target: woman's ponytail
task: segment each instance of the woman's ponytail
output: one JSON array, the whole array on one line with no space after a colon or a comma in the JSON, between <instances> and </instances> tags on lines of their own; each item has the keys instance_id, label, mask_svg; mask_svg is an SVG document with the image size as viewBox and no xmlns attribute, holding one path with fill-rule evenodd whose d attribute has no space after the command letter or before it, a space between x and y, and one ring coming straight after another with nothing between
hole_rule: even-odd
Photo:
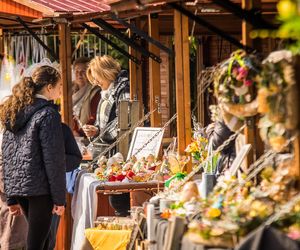
<instances>
[{"instance_id":1,"label":"woman's ponytail","mask_svg":"<svg viewBox=\"0 0 300 250\"><path fill-rule=\"evenodd\" d=\"M0 123L4 128L9 123L10 127L14 126L16 120L16 116L18 112L27 106L33 103L35 95L44 87L49 84L52 85L56 85L60 78L60 74L55 68L48 66L41 66L35 70L31 77L25 77L17 84L13 87L12 91L12 95L7 98L4 102L0 104Z\"/></svg>"}]
</instances>

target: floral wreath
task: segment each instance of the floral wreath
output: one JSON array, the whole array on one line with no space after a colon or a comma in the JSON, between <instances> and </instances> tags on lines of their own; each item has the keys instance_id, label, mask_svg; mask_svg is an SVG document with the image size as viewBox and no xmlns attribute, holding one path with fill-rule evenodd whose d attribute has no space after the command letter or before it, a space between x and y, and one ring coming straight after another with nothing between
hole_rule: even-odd
<instances>
[{"instance_id":1,"label":"floral wreath","mask_svg":"<svg viewBox=\"0 0 300 250\"><path fill-rule=\"evenodd\" d=\"M263 62L261 74L258 77L259 87L257 99L258 105L258 112L263 115L259 122L260 134L263 140L275 150L279 152L283 150L288 139L296 128L298 123L298 103L297 105L298 97L293 66L293 57L291 52L287 50L282 50L271 53Z\"/></svg>"},{"instance_id":2,"label":"floral wreath","mask_svg":"<svg viewBox=\"0 0 300 250\"><path fill-rule=\"evenodd\" d=\"M252 92L252 87L257 85L256 78L260 70L260 63L254 55L249 55L242 50L238 50L232 53L229 59L222 63L220 70L216 72L214 83L215 94L218 99L219 105L225 115L224 119L226 124L233 130L237 130L242 125L241 121L246 117L257 115L257 103L255 97ZM237 124L229 124L234 122Z\"/></svg>"}]
</instances>

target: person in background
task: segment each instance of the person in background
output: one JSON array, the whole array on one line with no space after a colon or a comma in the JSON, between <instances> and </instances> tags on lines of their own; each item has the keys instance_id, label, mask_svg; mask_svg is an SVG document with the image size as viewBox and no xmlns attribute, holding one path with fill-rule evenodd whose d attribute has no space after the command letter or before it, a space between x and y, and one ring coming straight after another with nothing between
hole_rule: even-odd
<instances>
[{"instance_id":1,"label":"person in background","mask_svg":"<svg viewBox=\"0 0 300 250\"><path fill-rule=\"evenodd\" d=\"M117 139L117 128L113 125L117 123L117 110L119 102L123 100L130 100L129 89L129 81L127 73L125 70L121 70L120 64L110 56L105 55L103 56L98 56L91 60L87 72L87 76L89 81L101 87L101 100L98 106L95 125L87 125L83 127L85 134L89 137L96 137L109 127L111 128L100 138L102 143L111 144ZM128 215L128 211L130 208L130 202L129 193L125 193L120 195L110 195L109 198L110 204L115 210L117 216L124 216Z\"/></svg>"},{"instance_id":2,"label":"person in background","mask_svg":"<svg viewBox=\"0 0 300 250\"><path fill-rule=\"evenodd\" d=\"M40 66L33 73L31 77L24 77L19 83L15 85L12 91L12 95L0 105L0 124L4 128L2 144L2 153L4 180L4 188L7 198L7 202L11 214L16 216L24 213L28 223L28 231L26 247L27 250L48 249L49 234L52 218L52 214L63 215L65 208L66 190L66 183L65 176L66 168L64 143L62 131L61 118L56 106L50 101L59 98L61 94L62 85L60 73L54 68L50 66Z\"/></svg>"},{"instance_id":3,"label":"person in background","mask_svg":"<svg viewBox=\"0 0 300 250\"><path fill-rule=\"evenodd\" d=\"M206 129L206 133L207 133L211 141L212 145L212 149L215 150L225 141L232 135L235 133L229 129L223 120L218 120L213 123ZM218 171L219 173L223 171L224 170L228 170L236 156L235 145L235 140L232 140L221 152L221 156L218 162Z\"/></svg>"},{"instance_id":4,"label":"person in background","mask_svg":"<svg viewBox=\"0 0 300 250\"><path fill-rule=\"evenodd\" d=\"M72 132L68 125L62 123L62 127L64 140L65 147L66 165L66 172L70 172L78 168L82 159L82 156ZM60 216L54 214L52 220L50 233L49 238L49 250L55 248L56 240L56 236L60 220Z\"/></svg>"},{"instance_id":5,"label":"person in background","mask_svg":"<svg viewBox=\"0 0 300 250\"><path fill-rule=\"evenodd\" d=\"M73 104L74 124L73 131L76 136L85 136L81 126L87 124L94 124L96 118L97 108L101 96L100 93L101 89L96 85L92 86L87 78L86 72L90 59L85 57L80 57L74 61L73 65L73 69L75 74L75 79L73 82L73 93L72 98Z\"/></svg>"}]
</instances>

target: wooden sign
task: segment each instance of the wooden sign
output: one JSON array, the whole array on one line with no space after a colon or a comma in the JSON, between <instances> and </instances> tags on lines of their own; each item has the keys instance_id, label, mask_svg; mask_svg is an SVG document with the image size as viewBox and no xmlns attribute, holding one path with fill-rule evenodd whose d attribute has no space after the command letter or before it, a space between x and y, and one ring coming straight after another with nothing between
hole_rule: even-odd
<instances>
[{"instance_id":1,"label":"wooden sign","mask_svg":"<svg viewBox=\"0 0 300 250\"><path fill-rule=\"evenodd\" d=\"M229 171L232 176L236 175L239 168L245 158L248 154L251 148L252 148L251 144L246 144L241 147L241 148L233 162L229 170Z\"/></svg>"},{"instance_id":2,"label":"wooden sign","mask_svg":"<svg viewBox=\"0 0 300 250\"><path fill-rule=\"evenodd\" d=\"M164 130L163 130L159 133L158 133L161 129L162 128L146 127L137 127L134 132L131 142L129 151L127 156L127 160L129 160L133 154L134 155L135 155L137 159L139 159L143 157L147 157L150 154L155 155L153 156L157 157L160 149L163 136L164 132ZM143 147L155 134L157 134L150 143L149 143L143 148ZM136 154L142 147L143 149L138 153Z\"/></svg>"}]
</instances>

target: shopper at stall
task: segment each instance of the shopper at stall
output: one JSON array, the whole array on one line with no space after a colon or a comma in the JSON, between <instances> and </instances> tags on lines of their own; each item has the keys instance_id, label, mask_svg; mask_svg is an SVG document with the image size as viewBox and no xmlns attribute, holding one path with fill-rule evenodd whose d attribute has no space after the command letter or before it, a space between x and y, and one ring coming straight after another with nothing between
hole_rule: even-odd
<instances>
[{"instance_id":1,"label":"shopper at stall","mask_svg":"<svg viewBox=\"0 0 300 250\"><path fill-rule=\"evenodd\" d=\"M96 119L97 107L100 100L100 90L99 86L90 84L89 80L87 79L86 72L90 59L85 57L81 57L76 59L73 64L73 68L75 76L75 80L73 82L73 92L72 99L73 103L74 125L73 131L76 136L85 136L81 126L87 124L93 125Z\"/></svg>"},{"instance_id":2,"label":"shopper at stall","mask_svg":"<svg viewBox=\"0 0 300 250\"><path fill-rule=\"evenodd\" d=\"M1 124L4 129L2 147L3 166L4 178L4 186L7 197L7 201L11 214L18 215L24 213L28 223L27 250L48 249L48 237L53 213L60 215L64 214L66 180L65 179L65 154L64 143L61 124L61 119L56 107L50 100L54 100L60 96L62 84L60 74L55 68L48 66L40 66L33 73L31 77L25 77L13 88L12 93L4 103L0 105L0 120Z\"/></svg>"},{"instance_id":3,"label":"shopper at stall","mask_svg":"<svg viewBox=\"0 0 300 250\"><path fill-rule=\"evenodd\" d=\"M78 168L82 159L82 156L72 132L68 125L62 123L62 128L64 140L65 147L66 167L66 171L69 172L74 170ZM60 220L60 216L56 214L54 214L52 219L51 228L49 236L49 250L55 248L56 240L56 236ZM67 206L69 205L70 206L72 204L67 204Z\"/></svg>"},{"instance_id":4,"label":"shopper at stall","mask_svg":"<svg viewBox=\"0 0 300 250\"><path fill-rule=\"evenodd\" d=\"M108 131L100 138L103 143L110 144L116 140L117 136L117 129L114 125L117 120L117 111L118 105L121 100L129 100L129 82L126 70L121 70L120 64L110 56L105 55L96 57L90 62L87 72L87 76L90 81L91 82L101 87L101 100L98 106L96 121L95 126L89 125L84 126L84 131L88 137L96 137L109 127ZM115 209L117 216L126 216L130 207L129 193L118 195L112 195L109 197L111 206Z\"/></svg>"},{"instance_id":5,"label":"shopper at stall","mask_svg":"<svg viewBox=\"0 0 300 250\"><path fill-rule=\"evenodd\" d=\"M232 132L222 120L219 120L209 125L206 131L212 144L212 149L215 150L227 140L234 132ZM233 140L220 152L221 156L218 161L218 171L219 173L226 169L228 169L231 165L236 156L235 145L235 140Z\"/></svg>"}]
</instances>

